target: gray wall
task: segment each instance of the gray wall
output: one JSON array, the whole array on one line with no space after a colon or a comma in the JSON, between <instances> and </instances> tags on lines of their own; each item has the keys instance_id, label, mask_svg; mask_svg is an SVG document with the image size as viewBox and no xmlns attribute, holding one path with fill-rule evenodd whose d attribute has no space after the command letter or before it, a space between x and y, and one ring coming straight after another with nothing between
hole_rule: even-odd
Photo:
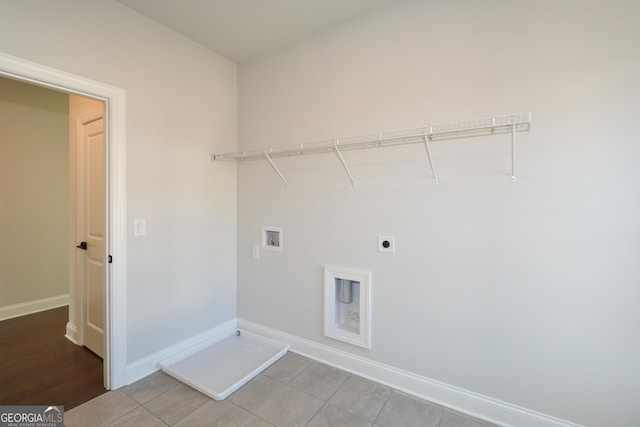
<instances>
[{"instance_id":1,"label":"gray wall","mask_svg":"<svg viewBox=\"0 0 640 427\"><path fill-rule=\"evenodd\" d=\"M551 2L469 1L447 2L408 1L328 30L292 47L239 66L239 149L299 143L521 112L533 111L532 132L517 135L517 184L510 183L510 142L507 136L432 144L441 183L433 186L423 145L344 153L358 184L354 188L334 154L275 160L290 183L287 189L266 162L241 163L238 170L238 317L513 404L586 425L638 425L635 394L640 375L640 311L636 308L640 297L640 229L638 95L640 91L640 4L632 1ZM327 264L372 270L372 349L360 349L323 337L322 267ZM260 242L260 225L284 227L284 253L263 251L260 260L252 259L251 246ZM378 234L395 235L397 248L395 256L376 252Z\"/></svg>"},{"instance_id":2,"label":"gray wall","mask_svg":"<svg viewBox=\"0 0 640 427\"><path fill-rule=\"evenodd\" d=\"M145 18L116 2L107 1L65 0L53 2L17 2L1 0L0 29L0 51L124 89L126 93L126 210L128 227L127 256L127 360L130 364L236 317L236 175L234 164L215 168L207 155L217 150L228 151L236 148L236 65L201 46ZM137 217L147 219L147 236L133 239L132 224Z\"/></svg>"}]
</instances>

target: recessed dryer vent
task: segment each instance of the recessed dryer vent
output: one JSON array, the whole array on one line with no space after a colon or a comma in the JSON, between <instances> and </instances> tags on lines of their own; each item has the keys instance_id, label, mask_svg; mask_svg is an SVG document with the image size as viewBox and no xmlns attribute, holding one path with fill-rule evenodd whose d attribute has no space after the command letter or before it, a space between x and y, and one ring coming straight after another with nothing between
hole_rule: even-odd
<instances>
[{"instance_id":1,"label":"recessed dryer vent","mask_svg":"<svg viewBox=\"0 0 640 427\"><path fill-rule=\"evenodd\" d=\"M368 271L332 266L325 266L325 321L324 330L325 336L365 348L370 348L370 275Z\"/></svg>"}]
</instances>

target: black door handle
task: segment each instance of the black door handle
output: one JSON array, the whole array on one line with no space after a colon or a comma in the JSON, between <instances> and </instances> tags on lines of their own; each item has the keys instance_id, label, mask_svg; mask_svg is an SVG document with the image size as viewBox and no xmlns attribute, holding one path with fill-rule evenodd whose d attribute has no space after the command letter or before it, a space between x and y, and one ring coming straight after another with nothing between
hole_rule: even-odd
<instances>
[{"instance_id":1,"label":"black door handle","mask_svg":"<svg viewBox=\"0 0 640 427\"><path fill-rule=\"evenodd\" d=\"M76 246L76 247L81 249L83 250L87 250L87 242L84 242L84 241L80 243L81 244Z\"/></svg>"}]
</instances>

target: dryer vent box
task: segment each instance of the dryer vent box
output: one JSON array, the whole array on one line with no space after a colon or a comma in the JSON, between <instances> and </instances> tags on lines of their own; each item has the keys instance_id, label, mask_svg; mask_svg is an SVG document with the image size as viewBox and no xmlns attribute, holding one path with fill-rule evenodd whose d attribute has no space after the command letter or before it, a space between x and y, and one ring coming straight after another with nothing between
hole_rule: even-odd
<instances>
[{"instance_id":1,"label":"dryer vent box","mask_svg":"<svg viewBox=\"0 0 640 427\"><path fill-rule=\"evenodd\" d=\"M325 336L367 349L371 348L371 322L370 318L371 302L371 273L367 271L327 265L325 269L325 313L324 332Z\"/></svg>"}]
</instances>

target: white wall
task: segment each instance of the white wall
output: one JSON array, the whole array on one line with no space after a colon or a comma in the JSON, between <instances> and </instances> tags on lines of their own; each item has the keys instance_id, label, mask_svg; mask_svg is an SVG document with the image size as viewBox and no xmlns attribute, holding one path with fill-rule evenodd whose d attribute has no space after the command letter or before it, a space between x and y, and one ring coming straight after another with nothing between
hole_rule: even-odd
<instances>
[{"instance_id":1,"label":"white wall","mask_svg":"<svg viewBox=\"0 0 640 427\"><path fill-rule=\"evenodd\" d=\"M533 113L532 132L517 135L517 184L510 183L510 153L508 136L433 144L433 154L442 183L433 186L423 146L344 153L359 184L352 188L335 155L322 155L275 160L290 183L287 189L266 162L241 163L238 170L238 317L516 405L581 424L628 426L640 424L635 396L640 374L640 311L636 308L640 297L640 229L638 97L640 93L640 3L633 1L600 2L556 1L525 2L460 0L455 2L409 1L352 21L282 51L239 65L239 148L244 149L312 141L529 111ZM372 270L372 350L359 349L323 337L322 267L329 264ZM284 227L284 253L262 251L259 261L251 257L251 245L259 243L261 224ZM377 234L395 235L398 252L394 255L376 253Z\"/></svg>"},{"instance_id":2,"label":"white wall","mask_svg":"<svg viewBox=\"0 0 640 427\"><path fill-rule=\"evenodd\" d=\"M68 152L68 95L4 78L0 79L0 308L60 296L68 294L68 235L67 216L69 195Z\"/></svg>"},{"instance_id":3,"label":"white wall","mask_svg":"<svg viewBox=\"0 0 640 427\"><path fill-rule=\"evenodd\" d=\"M207 154L214 150L234 150L236 135L236 66L201 46L144 18L118 3L109 1L63 0L53 2L19 2L0 0L0 51L124 89L126 93L127 219L130 228L134 218L147 219L147 236L134 239L130 229L127 247L127 359L129 364L236 317L236 280L236 174L234 166L214 167Z\"/></svg>"}]
</instances>

